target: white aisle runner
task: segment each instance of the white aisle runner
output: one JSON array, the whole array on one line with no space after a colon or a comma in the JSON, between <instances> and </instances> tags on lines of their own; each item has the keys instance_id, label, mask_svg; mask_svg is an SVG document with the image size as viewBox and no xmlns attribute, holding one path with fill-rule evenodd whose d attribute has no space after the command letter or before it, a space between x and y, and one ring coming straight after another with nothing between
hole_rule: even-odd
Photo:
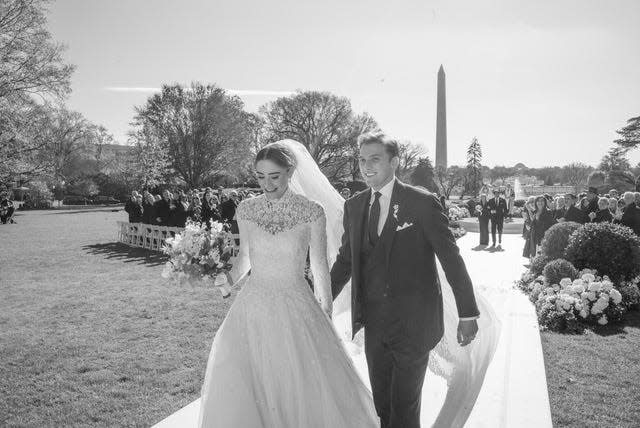
<instances>
[{"instance_id":1,"label":"white aisle runner","mask_svg":"<svg viewBox=\"0 0 640 428\"><path fill-rule=\"evenodd\" d=\"M469 428L544 428L552 426L544 363L536 316L533 306L523 294L513 289L513 283L524 270L523 265L526 261L521 255L524 243L520 235L504 235L503 240L504 252L472 251L478 241L478 233L469 233L457 241L475 286L480 289L492 304L502 323L502 329L495 356L487 372L484 383L475 406L465 426ZM157 424L152 428L188 428L197 426L200 402L199 398Z\"/></svg>"}]
</instances>

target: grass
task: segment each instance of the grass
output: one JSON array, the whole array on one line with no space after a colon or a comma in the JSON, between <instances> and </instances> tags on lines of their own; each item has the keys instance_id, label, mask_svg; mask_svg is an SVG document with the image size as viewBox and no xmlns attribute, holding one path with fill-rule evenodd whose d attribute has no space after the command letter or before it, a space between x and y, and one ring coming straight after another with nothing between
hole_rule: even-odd
<instances>
[{"instance_id":1,"label":"grass","mask_svg":"<svg viewBox=\"0 0 640 428\"><path fill-rule=\"evenodd\" d=\"M213 290L182 288L168 283L159 276L166 258L159 254L114 243L116 236L115 221L125 219L125 213L106 211L85 212L49 211L19 213L17 225L0 225L0 426L17 427L134 426L149 427L199 397L208 354L213 337L233 299L223 300ZM606 327L578 336L543 332L542 339L553 419L555 427L637 427L640 422L640 312L631 313L627 327Z\"/></svg>"},{"instance_id":2,"label":"grass","mask_svg":"<svg viewBox=\"0 0 640 428\"><path fill-rule=\"evenodd\" d=\"M640 426L640 312L635 311L628 314L626 327L612 326L599 327L594 331L588 331L583 335L567 335L549 332L541 333L553 422L555 427L631 428Z\"/></svg>"},{"instance_id":3,"label":"grass","mask_svg":"<svg viewBox=\"0 0 640 428\"><path fill-rule=\"evenodd\" d=\"M16 218L18 225L0 225L0 362L0 426L48 427L53 426L150 426L198 397L213 336L227 311L232 299L222 300L217 292L204 289L182 288L167 283L160 275L165 258L159 254L114 243L116 236L116 221L126 219L123 212L71 212L43 211L22 213Z\"/></svg>"}]
</instances>

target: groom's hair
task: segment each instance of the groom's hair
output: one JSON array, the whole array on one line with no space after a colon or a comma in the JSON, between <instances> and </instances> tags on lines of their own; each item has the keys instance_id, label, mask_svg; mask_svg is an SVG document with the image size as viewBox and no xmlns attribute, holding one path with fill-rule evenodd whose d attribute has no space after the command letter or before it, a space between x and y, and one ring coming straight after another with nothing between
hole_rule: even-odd
<instances>
[{"instance_id":1,"label":"groom's hair","mask_svg":"<svg viewBox=\"0 0 640 428\"><path fill-rule=\"evenodd\" d=\"M391 160L394 157L399 157L399 147L397 141L391 138L382 132L380 131L376 131L372 132L368 132L360 135L357 141L359 147L370 144L381 144L389 155Z\"/></svg>"}]
</instances>

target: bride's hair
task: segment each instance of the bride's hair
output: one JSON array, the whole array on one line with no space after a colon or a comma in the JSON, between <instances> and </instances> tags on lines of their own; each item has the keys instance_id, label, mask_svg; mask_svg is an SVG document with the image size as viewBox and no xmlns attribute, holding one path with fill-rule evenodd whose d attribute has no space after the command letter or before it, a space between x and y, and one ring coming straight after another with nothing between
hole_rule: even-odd
<instances>
[{"instance_id":1,"label":"bride's hair","mask_svg":"<svg viewBox=\"0 0 640 428\"><path fill-rule=\"evenodd\" d=\"M279 142L276 142L265 145L257 154L253 165L262 160L269 160L283 168L295 169L297 164L296 159L292 151L285 145Z\"/></svg>"}]
</instances>

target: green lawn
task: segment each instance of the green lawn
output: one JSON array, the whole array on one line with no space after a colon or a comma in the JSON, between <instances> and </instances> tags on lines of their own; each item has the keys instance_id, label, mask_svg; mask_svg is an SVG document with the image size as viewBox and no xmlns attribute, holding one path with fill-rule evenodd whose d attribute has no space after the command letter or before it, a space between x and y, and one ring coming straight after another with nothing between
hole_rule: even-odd
<instances>
[{"instance_id":1,"label":"green lawn","mask_svg":"<svg viewBox=\"0 0 640 428\"><path fill-rule=\"evenodd\" d=\"M217 291L177 287L160 278L164 257L148 251L115 244L117 220L125 220L124 211L74 212L41 211L20 213L16 225L0 225L0 426L58 427L89 426L150 426L198 397L212 339L232 300L222 300ZM640 314L636 312L625 329L609 327L577 337L543 332L542 337L554 425L558 427L640 427Z\"/></svg>"},{"instance_id":2,"label":"green lawn","mask_svg":"<svg viewBox=\"0 0 640 428\"><path fill-rule=\"evenodd\" d=\"M640 426L640 311L628 313L628 323L626 327L602 327L579 336L545 332L541 334L554 427L587 427L636 428Z\"/></svg>"},{"instance_id":3,"label":"green lawn","mask_svg":"<svg viewBox=\"0 0 640 428\"><path fill-rule=\"evenodd\" d=\"M0 426L60 427L85 426L150 426L198 397L212 339L232 300L221 300L218 291L176 287L160 277L164 257L148 251L115 244L117 220L125 220L124 212L70 212L42 211L22 213L16 217L17 225L0 225L0 369Z\"/></svg>"}]
</instances>

